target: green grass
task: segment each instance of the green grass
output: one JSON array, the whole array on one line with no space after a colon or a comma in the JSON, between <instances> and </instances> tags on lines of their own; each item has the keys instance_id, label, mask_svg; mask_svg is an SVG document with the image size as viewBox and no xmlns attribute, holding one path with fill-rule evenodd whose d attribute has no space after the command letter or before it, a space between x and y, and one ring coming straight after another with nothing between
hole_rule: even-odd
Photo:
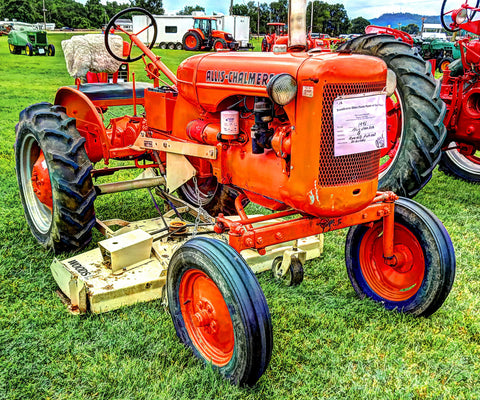
<instances>
[{"instance_id":1,"label":"green grass","mask_svg":"<svg viewBox=\"0 0 480 400\"><path fill-rule=\"evenodd\" d=\"M71 316L55 294L56 286L49 269L53 255L41 249L31 235L23 215L15 176L13 148L15 123L21 110L32 103L53 100L57 87L73 83L66 70L59 42L71 34L48 35L58 50L55 58L15 56L8 53L6 36L0 38L0 185L0 325L0 399L282 399L476 399L480 398L480 209L480 188L451 178L437 171L416 200L428 207L442 220L451 235L457 254L457 275L453 290L442 308L430 318L416 318L385 311L379 305L358 299L349 282L344 263L345 230L325 235L325 252L319 260L307 263L305 281L297 288L287 288L274 281L268 272L259 276L271 311L274 330L274 352L269 368L254 388L244 389L231 386L209 368L204 368L177 339L170 317L159 301L135 306L101 315ZM120 217L131 220L155 216L154 208L145 190L97 199L96 209L100 218ZM191 52L155 50L173 70ZM139 80L143 75L141 62L134 66Z\"/></svg>"}]
</instances>

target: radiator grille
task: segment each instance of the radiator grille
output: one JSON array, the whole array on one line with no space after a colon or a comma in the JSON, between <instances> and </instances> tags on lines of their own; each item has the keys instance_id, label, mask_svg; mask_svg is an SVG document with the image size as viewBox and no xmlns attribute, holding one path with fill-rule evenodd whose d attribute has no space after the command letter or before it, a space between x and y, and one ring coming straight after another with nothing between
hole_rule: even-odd
<instances>
[{"instance_id":1,"label":"radiator grille","mask_svg":"<svg viewBox=\"0 0 480 400\"><path fill-rule=\"evenodd\" d=\"M41 44L46 44L47 40L46 35L46 33L42 32L37 32L36 37L36 43Z\"/></svg>"},{"instance_id":2,"label":"radiator grille","mask_svg":"<svg viewBox=\"0 0 480 400\"><path fill-rule=\"evenodd\" d=\"M385 86L384 82L371 82L369 83L327 84L324 87L324 94L322 116L322 140L320 148L319 169L319 175L318 182L320 186L335 186L372 180L378 175L380 156L380 150L362 153L336 157L334 155L333 103L336 97L344 95L381 91Z\"/></svg>"}]
</instances>

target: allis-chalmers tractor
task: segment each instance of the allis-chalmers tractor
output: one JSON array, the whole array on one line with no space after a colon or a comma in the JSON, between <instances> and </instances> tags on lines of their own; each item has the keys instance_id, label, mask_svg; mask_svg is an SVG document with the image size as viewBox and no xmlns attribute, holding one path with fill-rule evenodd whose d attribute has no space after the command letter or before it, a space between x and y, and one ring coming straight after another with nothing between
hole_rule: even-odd
<instances>
[{"instance_id":1,"label":"allis-chalmers tractor","mask_svg":"<svg viewBox=\"0 0 480 400\"><path fill-rule=\"evenodd\" d=\"M207 50L215 49L217 51L226 49L233 50L237 50L239 46L239 42L235 41L233 35L227 32L216 30L217 20L212 17L194 17L194 27L185 34L182 41L184 49L192 51Z\"/></svg>"},{"instance_id":2,"label":"allis-chalmers tractor","mask_svg":"<svg viewBox=\"0 0 480 400\"><path fill-rule=\"evenodd\" d=\"M443 304L452 286L455 272L455 253L446 229L428 209L408 199L378 189L379 164L386 138L385 98L396 89L387 83L387 67L380 58L354 54L347 50L337 53L222 53L194 55L181 63L175 76L151 50L156 34L147 46L135 34L124 32L143 55L119 57L111 51L107 34L104 44L114 58L128 62L141 58L152 84L128 83L86 84L59 88L53 103L37 103L22 111L16 130L16 171L26 218L34 236L44 246L58 252L80 249L89 243L96 220L94 206L96 196L133 188L157 187L159 193L176 191L180 197L216 217L215 232L228 232L229 243L197 235L178 248L170 260L166 280L167 303L179 338L198 358L211 365L232 383L252 385L261 377L270 362L273 341L271 319L266 299L253 273L238 252L254 248L261 256L269 246L313 235L349 227L345 249L347 271L353 287L361 298L371 298L388 309L419 316L429 316ZM110 160L134 160L137 167L150 166L159 175L131 181L94 185L91 175L112 174L122 168L109 165ZM291 49L306 47L304 3L299 6L301 15L290 10ZM103 111L117 105L143 105L146 113L112 118L105 127ZM422 79L412 72L417 107L438 108L428 98ZM248 217L243 208L247 200L274 211L270 216ZM126 13L141 12L150 18L150 28L156 30L155 18L146 11L136 8L123 11L110 20L106 33L112 28L123 30L115 22ZM278 274L291 274L293 283L300 283L298 262L284 268L283 262ZM106 168L92 169L92 163L104 162ZM164 74L171 83L159 84ZM237 219L226 218L235 212Z\"/></svg>"},{"instance_id":3,"label":"allis-chalmers tractor","mask_svg":"<svg viewBox=\"0 0 480 400\"><path fill-rule=\"evenodd\" d=\"M480 149L480 81L479 77L480 63L480 39L464 39L460 40L461 58L451 63L448 70L444 71L440 95L447 105L447 113L444 120L448 135L444 145L444 150L440 166L443 171L471 182L480 183L480 157L478 153ZM480 31L480 22L477 18L478 2L473 6L469 6L467 1L459 8L449 9L446 0L442 3L441 20L445 29L454 32L462 30L478 35Z\"/></svg>"}]
</instances>

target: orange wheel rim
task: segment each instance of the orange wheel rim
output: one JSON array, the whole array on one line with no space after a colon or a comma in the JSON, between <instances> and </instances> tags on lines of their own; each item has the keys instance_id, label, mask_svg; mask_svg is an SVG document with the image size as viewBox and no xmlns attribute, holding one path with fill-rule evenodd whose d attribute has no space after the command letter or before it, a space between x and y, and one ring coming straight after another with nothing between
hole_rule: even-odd
<instances>
[{"instance_id":1,"label":"orange wheel rim","mask_svg":"<svg viewBox=\"0 0 480 400\"><path fill-rule=\"evenodd\" d=\"M41 151L36 161L33 166L32 171L32 178L31 178L33 190L37 198L45 205L51 210L53 206L52 188L49 174L43 151Z\"/></svg>"},{"instance_id":2,"label":"orange wheel rim","mask_svg":"<svg viewBox=\"0 0 480 400\"><path fill-rule=\"evenodd\" d=\"M420 288L424 278L425 268L425 261L421 245L413 233L403 226L399 224L395 223L394 240L394 253L397 263L394 267L385 264L383 256L383 246L382 223L377 223L372 229L368 230L362 240L360 247L360 255L359 259L361 270L366 282L376 294L387 300L399 302L407 300L414 296Z\"/></svg>"},{"instance_id":3,"label":"orange wheel rim","mask_svg":"<svg viewBox=\"0 0 480 400\"><path fill-rule=\"evenodd\" d=\"M442 71L444 70L449 66L450 62L446 61L442 63L441 66Z\"/></svg>"},{"instance_id":4,"label":"orange wheel rim","mask_svg":"<svg viewBox=\"0 0 480 400\"><path fill-rule=\"evenodd\" d=\"M233 355L235 341L233 325L227 305L218 287L208 275L197 269L189 269L182 277L179 288L179 298L182 314L187 332L194 345L205 359L210 361L217 366L224 366L230 361Z\"/></svg>"},{"instance_id":5,"label":"orange wheel rim","mask_svg":"<svg viewBox=\"0 0 480 400\"><path fill-rule=\"evenodd\" d=\"M197 41L195 37L193 35L189 35L186 39L185 42L188 47L192 48L196 46L197 45Z\"/></svg>"},{"instance_id":6,"label":"orange wheel rim","mask_svg":"<svg viewBox=\"0 0 480 400\"><path fill-rule=\"evenodd\" d=\"M223 45L221 42L217 42L214 47L216 48L214 49L223 49L224 46Z\"/></svg>"},{"instance_id":7,"label":"orange wheel rim","mask_svg":"<svg viewBox=\"0 0 480 400\"><path fill-rule=\"evenodd\" d=\"M403 112L400 97L397 90L394 94L386 99L387 117L387 147L381 149L380 159L381 158L379 169L379 173L383 173L391 166L400 146L401 136L403 128Z\"/></svg>"}]
</instances>

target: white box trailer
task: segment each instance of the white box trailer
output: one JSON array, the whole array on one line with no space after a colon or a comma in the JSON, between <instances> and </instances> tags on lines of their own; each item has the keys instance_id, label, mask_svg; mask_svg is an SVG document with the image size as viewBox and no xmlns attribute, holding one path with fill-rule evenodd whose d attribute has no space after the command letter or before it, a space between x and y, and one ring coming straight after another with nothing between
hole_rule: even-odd
<instances>
[{"instance_id":1,"label":"white box trailer","mask_svg":"<svg viewBox=\"0 0 480 400\"><path fill-rule=\"evenodd\" d=\"M226 31L230 33L234 36L235 40L240 43L240 47L245 49L252 48L249 42L250 38L250 16L232 16L227 16L217 17L218 30Z\"/></svg>"},{"instance_id":2,"label":"white box trailer","mask_svg":"<svg viewBox=\"0 0 480 400\"><path fill-rule=\"evenodd\" d=\"M196 14L193 16L191 15L184 16L180 15L154 15L158 27L158 31L155 45L162 48L181 49L183 36L189 29L193 28L195 16L200 16ZM240 48L252 48L249 44L250 35L249 30L250 18L247 16L218 16L214 16L217 20L217 29L231 33L240 44ZM138 32L147 25L147 16L143 15L133 15L133 31ZM153 33L153 29L151 28L139 34L139 38L145 43L150 43Z\"/></svg>"}]
</instances>

